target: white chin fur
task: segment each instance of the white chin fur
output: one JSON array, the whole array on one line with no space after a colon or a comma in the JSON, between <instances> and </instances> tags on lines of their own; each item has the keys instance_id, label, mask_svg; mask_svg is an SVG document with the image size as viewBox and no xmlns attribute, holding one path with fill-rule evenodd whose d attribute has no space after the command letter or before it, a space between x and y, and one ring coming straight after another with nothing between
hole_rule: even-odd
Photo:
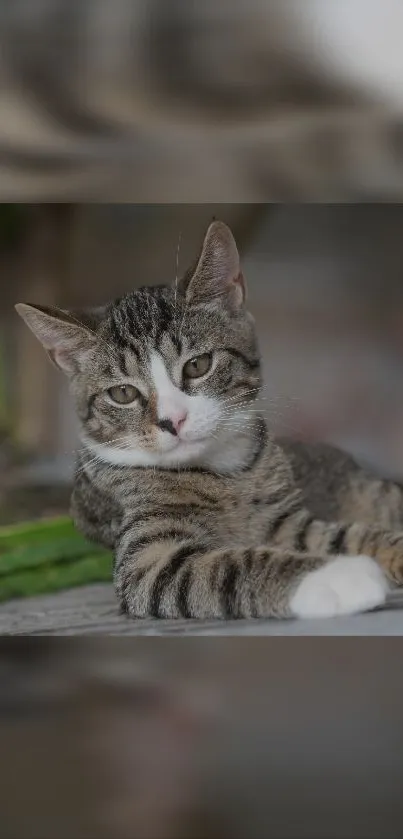
<instances>
[{"instance_id":1,"label":"white chin fur","mask_svg":"<svg viewBox=\"0 0 403 839\"><path fill-rule=\"evenodd\" d=\"M299 618L328 618L344 615L349 615L374 609L385 603L389 587L384 573L374 560L366 556L340 556L328 562L321 567L307 574L302 580L290 600L290 608L293 615Z\"/></svg>"},{"instance_id":2,"label":"white chin fur","mask_svg":"<svg viewBox=\"0 0 403 839\"><path fill-rule=\"evenodd\" d=\"M174 468L179 465L187 462L191 462L196 458L201 456L206 447L206 443L201 441L185 442L166 451L155 452L132 448L118 448L102 444L94 443L86 438L85 444L91 451L95 455L102 461L115 465L133 467L170 467Z\"/></svg>"},{"instance_id":3,"label":"white chin fur","mask_svg":"<svg viewBox=\"0 0 403 839\"><path fill-rule=\"evenodd\" d=\"M251 442L247 437L240 435L229 438L225 433L216 439L187 441L181 441L180 444L166 451L154 452L143 450L139 448L128 448L122 449L92 441L83 434L81 439L84 444L97 459L112 465L131 467L158 467L174 469L184 465L205 467L221 473L231 473L241 468L247 461L250 454Z\"/></svg>"}]
</instances>

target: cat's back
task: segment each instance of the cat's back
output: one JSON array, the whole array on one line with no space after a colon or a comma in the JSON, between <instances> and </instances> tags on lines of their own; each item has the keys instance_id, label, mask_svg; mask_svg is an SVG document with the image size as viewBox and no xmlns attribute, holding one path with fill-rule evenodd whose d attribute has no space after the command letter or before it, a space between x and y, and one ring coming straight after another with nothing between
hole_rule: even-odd
<instances>
[{"instance_id":1,"label":"cat's back","mask_svg":"<svg viewBox=\"0 0 403 839\"><path fill-rule=\"evenodd\" d=\"M277 441L281 447L291 466L295 482L302 493L304 502L311 512L318 518L331 521L340 520L351 522L375 523L391 529L401 529L403 525L403 517L402 488L395 483L375 475L361 466L349 455L333 446L322 443L307 443L283 438Z\"/></svg>"},{"instance_id":2,"label":"cat's back","mask_svg":"<svg viewBox=\"0 0 403 839\"><path fill-rule=\"evenodd\" d=\"M342 500L350 490L352 477L360 471L358 466L351 457L334 447L323 443L308 443L282 438L278 442L290 463L296 483L303 493L305 502L314 515L318 517L332 520L337 518L340 511Z\"/></svg>"}]
</instances>

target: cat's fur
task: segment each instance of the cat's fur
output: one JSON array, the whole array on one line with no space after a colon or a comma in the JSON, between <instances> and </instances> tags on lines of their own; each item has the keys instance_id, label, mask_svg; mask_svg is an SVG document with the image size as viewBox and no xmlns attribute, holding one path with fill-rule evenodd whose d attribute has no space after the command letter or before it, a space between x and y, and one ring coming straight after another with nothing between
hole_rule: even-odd
<instances>
[{"instance_id":1,"label":"cat's fur","mask_svg":"<svg viewBox=\"0 0 403 839\"><path fill-rule=\"evenodd\" d=\"M338 39L328 47L320 39L322 28L332 31L332 4L321 3L319 9L303 10L307 3L279 3L254 0L206 0L202 5L176 0L113 0L68 0L15 0L0 7L1 82L5 93L0 104L0 200L82 200L193 201L354 200L401 199L403 190L401 101L388 96L389 86L370 85L388 63L388 50L380 43L370 56L361 49L362 79L351 74ZM392 92L401 85L398 71L390 85ZM329 8L314 25L321 5ZM386 20L391 28L390 10Z\"/></svg>"},{"instance_id":2,"label":"cat's fur","mask_svg":"<svg viewBox=\"0 0 403 839\"><path fill-rule=\"evenodd\" d=\"M199 260L176 287L142 288L87 316L23 304L16 308L46 348L54 362L68 374L84 443L77 467L72 509L77 526L88 536L112 548L115 553L114 579L120 606L132 616L221 618L247 617L328 616L351 613L379 606L385 601L389 585L403 582L403 533L363 522L366 497L371 511L379 505L391 511L385 520L395 527L403 521L403 492L397 487L374 481L326 448L320 456L325 477L329 474L329 458L335 457L345 488L334 493L334 512L343 514L344 522L321 520L320 496L311 495L315 479L295 444L291 449L291 460L270 437L264 420L254 405L261 386L261 368L254 323L245 306L245 284L233 235L223 223L213 221L207 232ZM184 376L186 361L211 353L211 369L198 379ZM107 389L122 385L138 388L138 396L132 404L113 404ZM292 461L301 485L307 487L313 503L307 508L300 488L293 482ZM357 522L352 522L351 509L357 510Z\"/></svg>"}]
</instances>

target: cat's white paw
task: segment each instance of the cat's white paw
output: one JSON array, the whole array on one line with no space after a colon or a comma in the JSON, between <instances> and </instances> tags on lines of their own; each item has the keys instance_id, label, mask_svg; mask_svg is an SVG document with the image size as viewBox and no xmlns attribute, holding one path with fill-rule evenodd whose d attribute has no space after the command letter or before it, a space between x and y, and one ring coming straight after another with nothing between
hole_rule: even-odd
<instances>
[{"instance_id":1,"label":"cat's white paw","mask_svg":"<svg viewBox=\"0 0 403 839\"><path fill-rule=\"evenodd\" d=\"M293 615L300 618L324 618L357 613L370 610L385 603L389 587L384 573L374 560L366 556L341 556L330 561L323 566L307 574L303 579L290 599L290 607Z\"/></svg>"}]
</instances>

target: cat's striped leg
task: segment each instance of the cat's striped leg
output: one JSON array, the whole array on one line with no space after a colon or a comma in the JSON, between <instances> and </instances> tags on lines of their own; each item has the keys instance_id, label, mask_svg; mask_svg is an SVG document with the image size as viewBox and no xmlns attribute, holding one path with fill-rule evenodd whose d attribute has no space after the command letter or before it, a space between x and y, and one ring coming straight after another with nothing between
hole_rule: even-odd
<instances>
[{"instance_id":1,"label":"cat's striped leg","mask_svg":"<svg viewBox=\"0 0 403 839\"><path fill-rule=\"evenodd\" d=\"M115 585L122 608L133 617L190 618L215 619L286 617L330 617L360 612L380 606L385 602L388 586L384 574L374 561L365 556L333 558L327 561L319 556L298 554L294 551L282 551L268 546L246 549L237 547L211 550L203 543L171 529L146 533L125 541L116 552Z\"/></svg>"},{"instance_id":2,"label":"cat's striped leg","mask_svg":"<svg viewBox=\"0 0 403 839\"><path fill-rule=\"evenodd\" d=\"M403 585L403 531L394 532L360 523L327 522L316 519L306 510L299 508L288 512L281 511L268 523L267 540L270 544L289 550L295 550L327 556L341 555L348 556L364 555L373 558L382 569L390 581L398 585Z\"/></svg>"}]
</instances>

